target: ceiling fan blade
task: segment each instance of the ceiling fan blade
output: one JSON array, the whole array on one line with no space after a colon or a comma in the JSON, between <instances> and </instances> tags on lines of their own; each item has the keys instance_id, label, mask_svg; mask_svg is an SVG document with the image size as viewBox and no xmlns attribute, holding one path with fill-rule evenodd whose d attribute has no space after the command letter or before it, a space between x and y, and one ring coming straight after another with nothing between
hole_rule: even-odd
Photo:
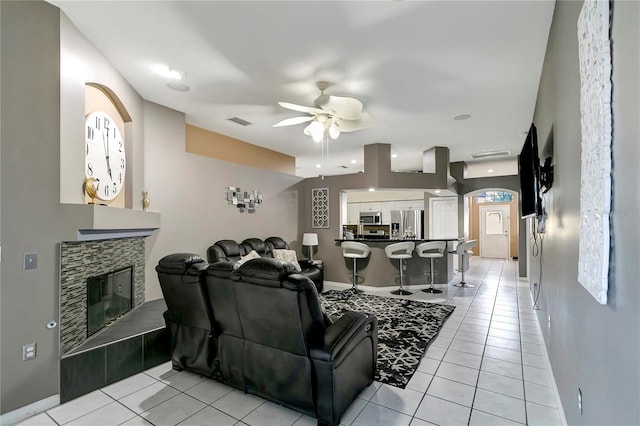
<instances>
[{"instance_id":1,"label":"ceiling fan blade","mask_svg":"<svg viewBox=\"0 0 640 426\"><path fill-rule=\"evenodd\" d=\"M370 114L363 109L360 119L356 120L351 120L339 119L339 127L341 132L351 132L367 128L373 125L374 121Z\"/></svg>"},{"instance_id":2,"label":"ceiling fan blade","mask_svg":"<svg viewBox=\"0 0 640 426\"><path fill-rule=\"evenodd\" d=\"M272 127L278 127L294 125L303 123L308 122L314 119L314 117L312 116L307 116L303 117L302 116L298 117L294 117L283 120L273 125Z\"/></svg>"},{"instance_id":3,"label":"ceiling fan blade","mask_svg":"<svg viewBox=\"0 0 640 426\"><path fill-rule=\"evenodd\" d=\"M322 95L315 100L314 104L326 111L337 117L348 120L357 120L361 117L363 109L363 103L354 98L328 95Z\"/></svg>"},{"instance_id":4,"label":"ceiling fan blade","mask_svg":"<svg viewBox=\"0 0 640 426\"><path fill-rule=\"evenodd\" d=\"M312 114L325 113L325 111L321 109L318 108L299 105L286 102L278 102L281 107L292 110L305 113Z\"/></svg>"}]
</instances>

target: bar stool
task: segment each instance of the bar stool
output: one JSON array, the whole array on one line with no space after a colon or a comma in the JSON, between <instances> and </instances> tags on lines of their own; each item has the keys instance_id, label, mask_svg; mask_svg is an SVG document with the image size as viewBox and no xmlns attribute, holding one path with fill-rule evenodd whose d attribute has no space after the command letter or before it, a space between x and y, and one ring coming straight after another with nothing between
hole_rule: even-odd
<instances>
[{"instance_id":1,"label":"bar stool","mask_svg":"<svg viewBox=\"0 0 640 426\"><path fill-rule=\"evenodd\" d=\"M351 241L345 241L341 243L341 247L343 251L343 257L353 259L353 281L351 290L356 293L361 293L364 291L357 289L357 276L363 277L362 273L357 275L356 266L357 259L363 259L368 257L370 253L370 248L367 244Z\"/></svg>"},{"instance_id":2,"label":"bar stool","mask_svg":"<svg viewBox=\"0 0 640 426\"><path fill-rule=\"evenodd\" d=\"M469 262L465 257L473 254L473 251L469 250L477 244L477 240L470 240L463 243L458 244L455 250L449 253L455 254L460 256L460 270L462 275L460 284L454 284L455 286L463 288L472 288L475 286L466 283L464 278L465 268L465 262Z\"/></svg>"},{"instance_id":3,"label":"bar stool","mask_svg":"<svg viewBox=\"0 0 640 426\"><path fill-rule=\"evenodd\" d=\"M441 293L444 291L434 288L434 276L436 275L434 271L434 259L444 257L444 251L446 248L446 242L442 241L435 241L431 242L425 242L417 245L415 249L417 256L422 258L426 258L430 260L430 268L429 273L424 273L431 276L430 287L426 289L422 289L421 291L429 293Z\"/></svg>"},{"instance_id":4,"label":"bar stool","mask_svg":"<svg viewBox=\"0 0 640 426\"><path fill-rule=\"evenodd\" d=\"M399 259L400 282L400 286L398 290L391 291L391 294L400 295L409 295L414 294L404 289L403 284L404 279L403 270L403 261L412 258L412 253L415 247L415 243L410 241L388 244L385 248L385 253L388 259Z\"/></svg>"}]
</instances>

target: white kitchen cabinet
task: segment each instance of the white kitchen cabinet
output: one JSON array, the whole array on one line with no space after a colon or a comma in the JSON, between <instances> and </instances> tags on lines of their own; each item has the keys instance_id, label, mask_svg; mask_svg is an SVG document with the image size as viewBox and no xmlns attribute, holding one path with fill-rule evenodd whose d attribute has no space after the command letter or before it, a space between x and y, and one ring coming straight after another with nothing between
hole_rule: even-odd
<instances>
[{"instance_id":1,"label":"white kitchen cabinet","mask_svg":"<svg viewBox=\"0 0 640 426\"><path fill-rule=\"evenodd\" d=\"M394 201L394 210L424 210L424 200L404 200L400 201Z\"/></svg>"},{"instance_id":2,"label":"white kitchen cabinet","mask_svg":"<svg viewBox=\"0 0 640 426\"><path fill-rule=\"evenodd\" d=\"M360 212L374 212L381 211L381 202L362 202L364 203L359 203L360 207Z\"/></svg>"},{"instance_id":3,"label":"white kitchen cabinet","mask_svg":"<svg viewBox=\"0 0 640 426\"><path fill-rule=\"evenodd\" d=\"M391 210L395 210L395 202L393 201L387 201L383 202L380 202L381 206L380 210L382 214L381 221L382 219L382 224L389 224L391 223L391 219L390 214Z\"/></svg>"},{"instance_id":4,"label":"white kitchen cabinet","mask_svg":"<svg viewBox=\"0 0 640 426\"><path fill-rule=\"evenodd\" d=\"M348 203L347 206L347 224L359 224L360 203Z\"/></svg>"}]
</instances>

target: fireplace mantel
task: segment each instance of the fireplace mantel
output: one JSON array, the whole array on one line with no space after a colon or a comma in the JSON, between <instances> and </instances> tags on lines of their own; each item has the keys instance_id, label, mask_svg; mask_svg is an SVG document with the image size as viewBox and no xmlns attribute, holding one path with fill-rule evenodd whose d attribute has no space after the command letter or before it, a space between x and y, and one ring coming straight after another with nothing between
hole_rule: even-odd
<instances>
[{"instance_id":1,"label":"fireplace mantel","mask_svg":"<svg viewBox=\"0 0 640 426\"><path fill-rule=\"evenodd\" d=\"M137 236L150 236L155 230L160 228L161 216L159 212L147 211L88 204L62 204L64 211L73 222L74 228L78 233L74 236L69 236L68 240L84 241L89 240Z\"/></svg>"}]
</instances>

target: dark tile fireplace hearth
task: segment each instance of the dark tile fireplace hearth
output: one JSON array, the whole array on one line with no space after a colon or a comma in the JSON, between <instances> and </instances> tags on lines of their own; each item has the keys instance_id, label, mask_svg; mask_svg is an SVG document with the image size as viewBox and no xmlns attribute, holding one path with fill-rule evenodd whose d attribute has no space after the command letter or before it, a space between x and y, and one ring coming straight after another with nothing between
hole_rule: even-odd
<instances>
[{"instance_id":1,"label":"dark tile fireplace hearth","mask_svg":"<svg viewBox=\"0 0 640 426\"><path fill-rule=\"evenodd\" d=\"M170 359L170 341L162 315L166 307L163 299L145 302L145 247L144 238L138 236L98 240L62 242L60 246L60 399L63 403L154 366Z\"/></svg>"}]
</instances>

